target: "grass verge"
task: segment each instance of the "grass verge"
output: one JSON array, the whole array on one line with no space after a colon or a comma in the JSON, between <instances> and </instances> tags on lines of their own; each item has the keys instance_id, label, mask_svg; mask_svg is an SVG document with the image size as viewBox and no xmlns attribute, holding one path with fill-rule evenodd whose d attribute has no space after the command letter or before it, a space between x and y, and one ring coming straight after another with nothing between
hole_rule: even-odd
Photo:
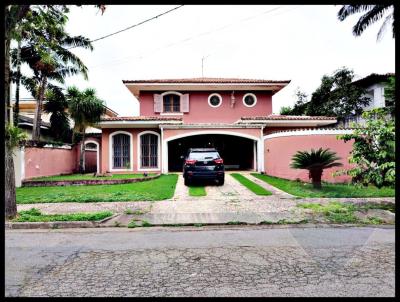
<instances>
[{"instance_id":1,"label":"grass verge","mask_svg":"<svg viewBox=\"0 0 400 302\"><path fill-rule=\"evenodd\" d=\"M350 184L337 184L323 183L321 189L314 189L310 183L307 183L279 178L257 173L252 173L253 176L279 189L288 193L299 197L322 198L346 198L369 197L395 197L395 189L386 187L380 189L374 186L360 187Z\"/></svg>"},{"instance_id":2,"label":"grass verge","mask_svg":"<svg viewBox=\"0 0 400 302\"><path fill-rule=\"evenodd\" d=\"M114 174L111 176L97 177L93 176L93 173L88 173L84 174L80 174L62 175L43 177L33 178L29 180L38 181L49 181L78 180L104 180L119 179L123 179L140 178L144 177L143 173L129 174ZM149 173L148 176L154 176L155 174L153 173Z\"/></svg>"},{"instance_id":3,"label":"grass verge","mask_svg":"<svg viewBox=\"0 0 400 302\"><path fill-rule=\"evenodd\" d=\"M380 224L384 222L381 218L377 217L368 217L364 220L359 219L355 214L356 211L365 211L369 209L381 209L386 210L395 209L385 204L371 204L357 205L349 203L344 203L332 201L327 204L322 205L318 203L301 203L296 206L304 209L309 209L317 214L321 214L331 222L334 223L361 223Z\"/></svg>"},{"instance_id":4,"label":"grass verge","mask_svg":"<svg viewBox=\"0 0 400 302\"><path fill-rule=\"evenodd\" d=\"M108 211L89 213L83 213L61 214L42 214L37 208L33 208L25 211L21 211L18 213L18 217L12 220L14 222L43 222L66 221L97 221L112 216L113 214L112 212Z\"/></svg>"},{"instance_id":5,"label":"grass verge","mask_svg":"<svg viewBox=\"0 0 400 302\"><path fill-rule=\"evenodd\" d=\"M124 201L151 201L168 199L172 197L174 193L178 176L175 174L162 175L158 178L153 180L143 182L124 184L102 185L63 186L53 187L21 187L16 189L17 204L46 203L69 202L101 202Z\"/></svg>"},{"instance_id":6,"label":"grass verge","mask_svg":"<svg viewBox=\"0 0 400 302\"><path fill-rule=\"evenodd\" d=\"M204 196L208 195L206 193L205 187L201 186L190 186L189 189L189 195L192 196Z\"/></svg>"},{"instance_id":7,"label":"grass verge","mask_svg":"<svg viewBox=\"0 0 400 302\"><path fill-rule=\"evenodd\" d=\"M229 174L247 188L254 193L258 195L263 195L267 196L268 195L272 195L272 193L242 175L238 173Z\"/></svg>"}]
</instances>

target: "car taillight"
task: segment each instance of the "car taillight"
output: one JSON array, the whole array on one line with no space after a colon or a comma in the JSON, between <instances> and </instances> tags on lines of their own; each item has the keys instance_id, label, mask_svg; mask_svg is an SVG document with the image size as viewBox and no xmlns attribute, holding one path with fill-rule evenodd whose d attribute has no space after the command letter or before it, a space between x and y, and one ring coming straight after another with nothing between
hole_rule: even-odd
<instances>
[{"instance_id":1,"label":"car taillight","mask_svg":"<svg viewBox=\"0 0 400 302\"><path fill-rule=\"evenodd\" d=\"M216 159L213 161L217 164L223 164L223 159Z\"/></svg>"},{"instance_id":2,"label":"car taillight","mask_svg":"<svg viewBox=\"0 0 400 302\"><path fill-rule=\"evenodd\" d=\"M190 165L194 165L196 162L196 160L186 160L185 163L186 164Z\"/></svg>"}]
</instances>

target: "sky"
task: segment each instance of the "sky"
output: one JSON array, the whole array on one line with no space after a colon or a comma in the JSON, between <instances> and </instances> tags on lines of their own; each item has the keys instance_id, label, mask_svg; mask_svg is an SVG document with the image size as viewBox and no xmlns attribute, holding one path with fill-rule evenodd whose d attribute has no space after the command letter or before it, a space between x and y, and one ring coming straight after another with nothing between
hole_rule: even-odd
<instances>
[{"instance_id":1,"label":"sky","mask_svg":"<svg viewBox=\"0 0 400 302\"><path fill-rule=\"evenodd\" d=\"M99 97L105 101L108 106L122 116L139 115L139 103L123 84L121 80L206 77L230 77L275 80L291 80L290 84L273 96L273 113L279 114L281 106L293 106L296 100L294 94L297 88L309 95L318 87L323 74L331 74L337 69L345 66L353 70L357 79L373 73L386 73L395 71L395 45L390 26L381 41L377 43L376 38L381 22L370 27L359 38L352 35L352 28L361 14L352 16L341 23L336 17L341 6L325 5L186 5L156 19L105 39L93 43L94 50L72 49L79 56L89 69L89 81L84 80L81 75L67 78L65 86L74 85L81 89L89 87L95 88ZM72 35L82 35L92 40L135 24L173 8L178 5L108 5L103 15L93 6L71 6L66 30ZM29 93L23 91L20 97L30 97ZM202 57L205 57L202 74Z\"/></svg>"}]
</instances>

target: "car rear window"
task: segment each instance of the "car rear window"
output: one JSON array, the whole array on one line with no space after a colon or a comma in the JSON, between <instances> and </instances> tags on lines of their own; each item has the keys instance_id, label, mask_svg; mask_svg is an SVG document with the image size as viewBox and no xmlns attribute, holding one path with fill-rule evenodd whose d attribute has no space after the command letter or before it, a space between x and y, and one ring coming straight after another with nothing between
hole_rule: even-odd
<instances>
[{"instance_id":1,"label":"car rear window","mask_svg":"<svg viewBox=\"0 0 400 302\"><path fill-rule=\"evenodd\" d=\"M189 155L189 159L202 160L206 160L211 159L209 160L220 158L218 152L191 152Z\"/></svg>"}]
</instances>

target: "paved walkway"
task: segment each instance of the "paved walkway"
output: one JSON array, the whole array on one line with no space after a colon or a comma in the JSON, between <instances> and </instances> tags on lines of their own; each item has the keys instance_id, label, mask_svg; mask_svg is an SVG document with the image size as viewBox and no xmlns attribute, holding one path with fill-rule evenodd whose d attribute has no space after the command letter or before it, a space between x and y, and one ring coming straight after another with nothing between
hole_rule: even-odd
<instances>
[{"instance_id":1,"label":"paved walkway","mask_svg":"<svg viewBox=\"0 0 400 302\"><path fill-rule=\"evenodd\" d=\"M369 201L378 202L394 202L394 198L348 198L344 199L324 198L312 198L298 199L252 176L247 172L242 172L245 176L274 194L269 196L258 196L249 190L227 173L224 186L210 185L206 187L207 196L201 197L190 196L181 174L179 175L175 193L173 198L167 200L152 202L148 201L136 202L109 202L87 203L50 203L18 205L18 210L25 210L34 207L47 214L64 213L91 212L108 210L123 215L115 219L124 223L132 219L132 215L124 215L128 210L139 213L142 219L147 220L153 224L175 224L198 223L224 223L238 221L253 223L259 223L263 221L275 222L284 219L294 221L300 221L305 218L300 209L295 206L303 202L311 202L326 203L333 200L360 203ZM114 223L115 218L108 223Z\"/></svg>"}]
</instances>

